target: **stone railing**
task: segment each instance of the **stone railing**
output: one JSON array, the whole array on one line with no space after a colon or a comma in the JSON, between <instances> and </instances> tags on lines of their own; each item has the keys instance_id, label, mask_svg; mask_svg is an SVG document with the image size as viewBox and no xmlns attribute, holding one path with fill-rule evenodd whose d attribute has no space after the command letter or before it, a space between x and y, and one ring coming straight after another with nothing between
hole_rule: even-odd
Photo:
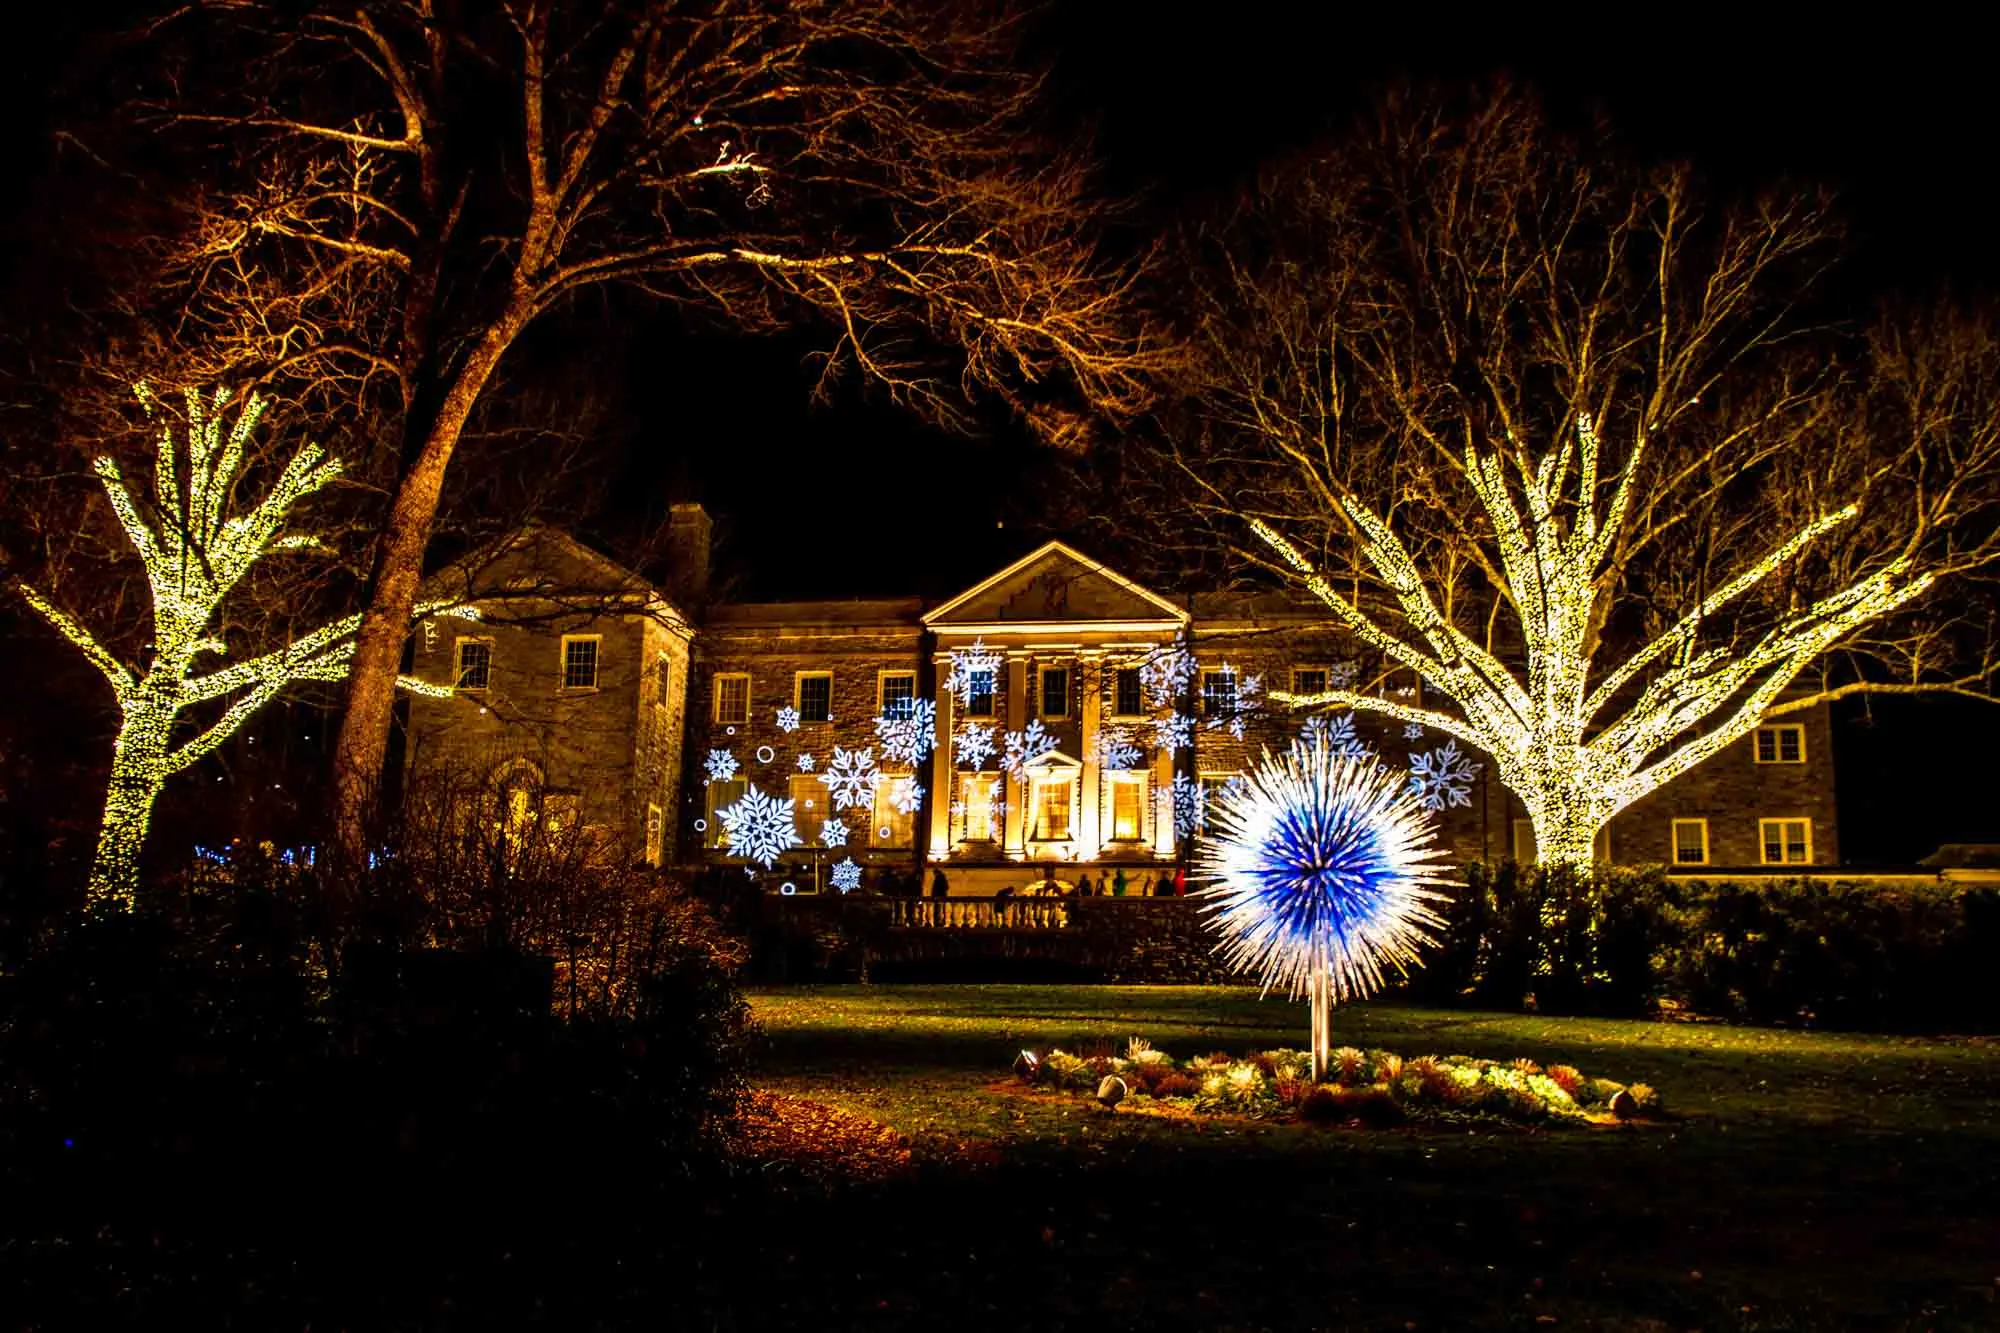
<instances>
[{"instance_id":1,"label":"stone railing","mask_svg":"<svg viewBox=\"0 0 2000 1333\"><path fill-rule=\"evenodd\" d=\"M892 899L891 927L899 929L992 930L1061 930L1070 926L1069 905L1058 899L938 899Z\"/></svg>"}]
</instances>

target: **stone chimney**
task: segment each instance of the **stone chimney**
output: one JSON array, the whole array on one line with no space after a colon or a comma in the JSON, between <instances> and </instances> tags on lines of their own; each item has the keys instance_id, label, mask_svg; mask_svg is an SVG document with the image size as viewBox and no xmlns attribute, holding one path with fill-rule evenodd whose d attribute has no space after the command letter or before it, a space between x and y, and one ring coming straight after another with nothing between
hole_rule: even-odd
<instances>
[{"instance_id":1,"label":"stone chimney","mask_svg":"<svg viewBox=\"0 0 2000 1333\"><path fill-rule=\"evenodd\" d=\"M668 591L678 599L697 605L706 600L709 586L712 522L702 505L695 503L677 503L670 507L666 537L668 567L665 582Z\"/></svg>"}]
</instances>

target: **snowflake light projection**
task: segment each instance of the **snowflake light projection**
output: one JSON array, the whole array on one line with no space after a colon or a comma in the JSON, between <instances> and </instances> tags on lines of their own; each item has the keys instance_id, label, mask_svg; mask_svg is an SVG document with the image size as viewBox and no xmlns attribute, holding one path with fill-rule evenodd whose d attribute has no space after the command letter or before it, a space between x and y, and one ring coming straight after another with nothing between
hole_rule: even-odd
<instances>
[{"instance_id":1,"label":"snowflake light projection","mask_svg":"<svg viewBox=\"0 0 2000 1333\"><path fill-rule=\"evenodd\" d=\"M1094 748L1099 761L1106 770L1127 771L1143 767L1146 761L1144 753L1126 728L1108 727L1100 730L1094 739Z\"/></svg>"},{"instance_id":2,"label":"snowflake light projection","mask_svg":"<svg viewBox=\"0 0 2000 1333\"><path fill-rule=\"evenodd\" d=\"M1223 789L1208 816L1209 834L1198 843L1196 870L1211 883L1202 890L1211 927L1223 936L1216 948L1233 968L1257 974L1266 993L1279 986L1311 1000L1313 1077L1324 1078L1331 1041L1331 1010L1336 1001L1363 997L1382 987L1385 964L1403 972L1442 921L1430 904L1441 899L1446 851L1435 844L1435 818L1400 772L1377 763L1342 757L1323 745L1301 744L1274 758L1268 751L1243 784Z\"/></svg>"},{"instance_id":3,"label":"snowflake light projection","mask_svg":"<svg viewBox=\"0 0 2000 1333\"><path fill-rule=\"evenodd\" d=\"M1460 752L1455 741L1447 741L1436 750L1414 754L1410 758L1409 787L1430 811L1443 810L1449 806L1470 807L1471 788L1483 767Z\"/></svg>"},{"instance_id":4,"label":"snowflake light projection","mask_svg":"<svg viewBox=\"0 0 2000 1333\"><path fill-rule=\"evenodd\" d=\"M721 749L711 749L704 762L705 770L710 781L727 781L732 779L739 770L738 762L730 751Z\"/></svg>"},{"instance_id":5,"label":"snowflake light projection","mask_svg":"<svg viewBox=\"0 0 2000 1333\"><path fill-rule=\"evenodd\" d=\"M1422 724L1412 722L1405 725L1402 733L1405 740L1414 741L1424 739L1425 730Z\"/></svg>"},{"instance_id":6,"label":"snowflake light projection","mask_svg":"<svg viewBox=\"0 0 2000 1333\"><path fill-rule=\"evenodd\" d=\"M922 784L913 776L883 774L881 780L890 784L890 805L902 814L914 814L921 805L925 790Z\"/></svg>"},{"instance_id":7,"label":"snowflake light projection","mask_svg":"<svg viewBox=\"0 0 2000 1333\"><path fill-rule=\"evenodd\" d=\"M871 748L847 751L836 745L822 777L836 808L864 807L871 801L877 774Z\"/></svg>"},{"instance_id":8,"label":"snowflake light projection","mask_svg":"<svg viewBox=\"0 0 2000 1333\"><path fill-rule=\"evenodd\" d=\"M767 795L752 785L741 799L717 812L725 827L728 846L732 852L758 862L768 869L773 867L778 856L787 850L801 845L794 821L794 803L791 799Z\"/></svg>"},{"instance_id":9,"label":"snowflake light projection","mask_svg":"<svg viewBox=\"0 0 2000 1333\"><path fill-rule=\"evenodd\" d=\"M862 868L851 858L844 858L830 869L830 881L832 886L844 894L860 887L862 876Z\"/></svg>"},{"instance_id":10,"label":"snowflake light projection","mask_svg":"<svg viewBox=\"0 0 2000 1333\"><path fill-rule=\"evenodd\" d=\"M1361 759L1373 757L1375 751L1359 736L1354 715L1350 712L1338 715L1316 715L1307 719L1301 729L1298 744L1323 746L1346 758Z\"/></svg>"},{"instance_id":11,"label":"snowflake light projection","mask_svg":"<svg viewBox=\"0 0 2000 1333\"><path fill-rule=\"evenodd\" d=\"M787 733L795 731L800 723L800 716L798 710L791 706L783 706L776 711L775 722L779 729Z\"/></svg>"},{"instance_id":12,"label":"snowflake light projection","mask_svg":"<svg viewBox=\"0 0 2000 1333\"><path fill-rule=\"evenodd\" d=\"M1183 840L1193 837L1200 831L1203 823L1203 806L1202 791L1198 781L1184 773L1175 775L1171 792L1172 816L1176 840Z\"/></svg>"},{"instance_id":13,"label":"snowflake light projection","mask_svg":"<svg viewBox=\"0 0 2000 1333\"><path fill-rule=\"evenodd\" d=\"M830 818L823 822L820 833L820 843L827 848L845 847L851 834L845 823L838 819Z\"/></svg>"},{"instance_id":14,"label":"snowflake light projection","mask_svg":"<svg viewBox=\"0 0 2000 1333\"><path fill-rule=\"evenodd\" d=\"M1139 668L1142 682L1151 707L1162 710L1177 707L1196 676L1197 664L1193 652L1183 645L1176 644L1149 657Z\"/></svg>"},{"instance_id":15,"label":"snowflake light projection","mask_svg":"<svg viewBox=\"0 0 2000 1333\"><path fill-rule=\"evenodd\" d=\"M899 761L915 765L921 763L933 748L935 732L935 704L929 700L911 700L910 716L902 718L883 716L876 719L876 732L881 743L884 761Z\"/></svg>"},{"instance_id":16,"label":"snowflake light projection","mask_svg":"<svg viewBox=\"0 0 2000 1333\"><path fill-rule=\"evenodd\" d=\"M1191 749L1194 743L1195 718L1188 714L1177 711L1154 723L1154 743L1157 747L1176 753Z\"/></svg>"},{"instance_id":17,"label":"snowflake light projection","mask_svg":"<svg viewBox=\"0 0 2000 1333\"><path fill-rule=\"evenodd\" d=\"M986 761L996 753L995 730L993 726L968 723L960 729L955 739L955 755L957 762L967 765L976 770L981 769Z\"/></svg>"},{"instance_id":18,"label":"snowflake light projection","mask_svg":"<svg viewBox=\"0 0 2000 1333\"><path fill-rule=\"evenodd\" d=\"M1360 665L1354 658L1336 660L1330 664L1327 671L1327 681L1330 688L1337 689L1351 689L1359 677Z\"/></svg>"},{"instance_id":19,"label":"snowflake light projection","mask_svg":"<svg viewBox=\"0 0 2000 1333\"><path fill-rule=\"evenodd\" d=\"M991 691L998 681L1003 660L1000 654L988 650L981 639L976 638L970 648L951 651L951 668L944 681L945 688L962 707L973 695L977 678L983 675L986 688Z\"/></svg>"},{"instance_id":20,"label":"snowflake light projection","mask_svg":"<svg viewBox=\"0 0 2000 1333\"><path fill-rule=\"evenodd\" d=\"M1026 765L1055 749L1055 742L1040 721L1032 719L1022 731L1005 733L1002 769L1009 775L1017 779L1021 778Z\"/></svg>"},{"instance_id":21,"label":"snowflake light projection","mask_svg":"<svg viewBox=\"0 0 2000 1333\"><path fill-rule=\"evenodd\" d=\"M796 766L800 772L809 773L813 772L815 767L815 760L813 755L809 753L802 753L797 757Z\"/></svg>"}]
</instances>

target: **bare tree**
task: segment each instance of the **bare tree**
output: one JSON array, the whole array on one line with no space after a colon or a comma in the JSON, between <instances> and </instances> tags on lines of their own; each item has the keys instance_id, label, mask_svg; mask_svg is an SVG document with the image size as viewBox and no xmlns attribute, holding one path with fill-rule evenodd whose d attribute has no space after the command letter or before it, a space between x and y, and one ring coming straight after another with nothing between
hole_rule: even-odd
<instances>
[{"instance_id":1,"label":"bare tree","mask_svg":"<svg viewBox=\"0 0 2000 1333\"><path fill-rule=\"evenodd\" d=\"M1951 311L1886 319L1864 338L1815 324L1806 310L1835 235L1823 203L1795 197L1707 212L1686 169L1633 170L1602 146L1561 142L1528 98L1505 91L1465 111L1393 98L1351 148L1268 176L1242 216L1205 238L1215 263L1203 315L1202 425L1178 447L1181 474L1245 557L1311 591L1337 624L1391 667L1417 672L1439 707L1355 689L1279 699L1299 707L1360 709L1440 729L1484 750L1527 810L1544 864L1588 864L1595 832L1619 810L1699 764L1765 720L1860 691L1986 691L1995 669L1985 586L2000 548L2000 342L1989 319Z\"/></svg>"},{"instance_id":2,"label":"bare tree","mask_svg":"<svg viewBox=\"0 0 2000 1333\"><path fill-rule=\"evenodd\" d=\"M1083 164L1028 137L1036 84L1015 66L1016 21L1000 6L896 0L700 0L520 0L473 7L395 0L290 5L271 0L215 0L182 12L156 32L187 55L166 63L156 110L198 150L204 188L183 190L187 218L160 259L188 328L228 362L287 367L400 424L400 459L380 531L336 760L338 844L356 856L385 751L396 668L440 496L460 438L507 353L534 323L589 289L622 283L729 326L764 330L816 317L830 330L823 379L859 371L913 409L948 425L966 425L973 396L987 391L1058 439L1076 434L1080 406L1116 415L1134 407L1161 355L1133 314L1130 273L1101 259L1088 238Z\"/></svg>"}]
</instances>

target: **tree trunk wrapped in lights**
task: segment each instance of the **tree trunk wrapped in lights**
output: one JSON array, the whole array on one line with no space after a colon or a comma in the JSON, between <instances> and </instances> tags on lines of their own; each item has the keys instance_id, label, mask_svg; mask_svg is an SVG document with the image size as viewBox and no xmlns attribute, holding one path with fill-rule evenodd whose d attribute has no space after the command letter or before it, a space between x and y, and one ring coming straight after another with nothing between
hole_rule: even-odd
<instances>
[{"instance_id":1,"label":"tree trunk wrapped in lights","mask_svg":"<svg viewBox=\"0 0 2000 1333\"><path fill-rule=\"evenodd\" d=\"M1854 693L1945 690L1984 695L1996 670L1990 621L1937 590L1986 575L2000 551L2000 348L1990 321L1953 311L1883 323L1866 339L1802 329L1786 318L1820 268L1832 226L1816 202L1778 199L1704 217L1684 171L1645 173L1556 139L1527 99L1505 92L1472 107L1391 104L1343 153L1266 179L1260 197L1219 236L1205 292L1203 424L1176 453L1176 474L1241 555L1305 589L1386 671L1415 673L1430 699L1384 689L1385 679L1273 700L1300 708L1349 708L1442 731L1481 749L1526 808L1544 865L1586 866L1606 821L1771 719Z\"/></svg>"},{"instance_id":2,"label":"tree trunk wrapped in lights","mask_svg":"<svg viewBox=\"0 0 2000 1333\"><path fill-rule=\"evenodd\" d=\"M152 633L145 662L136 672L106 648L91 631L27 582L15 583L23 598L105 675L115 693L121 716L88 892L90 905L129 909L136 904L139 858L153 807L167 779L214 750L278 692L295 681L340 679L347 672L359 616L350 616L300 635L282 648L204 671L203 661L229 652L216 627L222 606L259 561L270 554L315 547L316 538L284 531L293 508L339 475L341 465L312 443L296 451L262 499L246 506L239 498L247 447L267 404L253 393L227 423L230 393L219 388L207 397L189 389L184 446L169 424L160 428L152 501L142 509L113 458L98 457L92 466L121 528L144 564L151 597ZM175 729L188 709L227 700L219 716L177 742ZM155 402L143 383L136 392L151 417Z\"/></svg>"}]
</instances>

